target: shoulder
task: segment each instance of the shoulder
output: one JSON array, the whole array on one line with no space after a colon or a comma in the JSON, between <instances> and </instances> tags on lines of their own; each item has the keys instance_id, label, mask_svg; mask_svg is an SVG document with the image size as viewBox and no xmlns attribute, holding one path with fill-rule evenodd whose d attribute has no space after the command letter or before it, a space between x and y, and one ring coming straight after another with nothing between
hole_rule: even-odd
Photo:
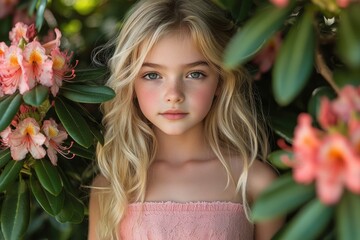
<instances>
[{"instance_id":1,"label":"shoulder","mask_svg":"<svg viewBox=\"0 0 360 240\"><path fill-rule=\"evenodd\" d=\"M255 160L249 169L248 175L247 190L249 197L250 202L253 202L278 176L278 175L275 169L268 163L263 161L257 160Z\"/></svg>"}]
</instances>

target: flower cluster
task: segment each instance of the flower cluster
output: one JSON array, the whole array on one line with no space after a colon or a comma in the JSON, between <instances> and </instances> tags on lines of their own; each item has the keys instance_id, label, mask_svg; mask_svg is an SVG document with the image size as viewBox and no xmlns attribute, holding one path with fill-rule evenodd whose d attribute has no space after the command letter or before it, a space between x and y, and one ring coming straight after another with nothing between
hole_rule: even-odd
<instances>
[{"instance_id":1,"label":"flower cluster","mask_svg":"<svg viewBox=\"0 0 360 240\"><path fill-rule=\"evenodd\" d=\"M298 124L295 130L293 145L293 160L287 156L283 156L283 161L292 167L295 181L306 184L316 181L316 187L319 198L324 204L334 204L339 200L343 192L344 186L349 190L360 195L360 87L346 86L340 92L338 98L332 101L325 97L322 97L318 119L321 130L312 126L312 119L310 115L305 113L300 114L298 118Z\"/></svg>"},{"instance_id":2,"label":"flower cluster","mask_svg":"<svg viewBox=\"0 0 360 240\"><path fill-rule=\"evenodd\" d=\"M21 22L16 24L9 34L9 38L11 42L10 47L4 42L0 42L0 96L5 98L19 93L22 95L28 92L38 85L45 86L54 98L62 85L63 80L69 80L75 78L75 72L74 67L70 65L71 54L60 51L60 42L61 34L59 30L55 28L56 39L43 44L38 41L35 29L33 25L29 26ZM64 141L67 139L68 135L64 128L51 117L46 115L52 106L50 98L45 96L42 104L37 106L32 106L22 103L18 111L7 128L0 129L0 148L10 148L12 160L21 160L31 157L35 159L42 159L47 155L53 165L57 165L57 152L68 159L75 156L68 151L72 144L67 147L63 146Z\"/></svg>"},{"instance_id":3,"label":"flower cluster","mask_svg":"<svg viewBox=\"0 0 360 240\"><path fill-rule=\"evenodd\" d=\"M0 97L4 95L10 95L15 93L18 89L21 95L30 90L39 84L50 88L52 95L56 97L63 80L71 79L75 77L74 71L74 67L69 64L71 56L66 52L61 52L59 48L60 44L61 32L55 28L56 39L45 44L41 44L36 37L36 32L33 25L29 26L18 22L9 34L11 45L7 46L5 42L0 42Z\"/></svg>"}]
</instances>

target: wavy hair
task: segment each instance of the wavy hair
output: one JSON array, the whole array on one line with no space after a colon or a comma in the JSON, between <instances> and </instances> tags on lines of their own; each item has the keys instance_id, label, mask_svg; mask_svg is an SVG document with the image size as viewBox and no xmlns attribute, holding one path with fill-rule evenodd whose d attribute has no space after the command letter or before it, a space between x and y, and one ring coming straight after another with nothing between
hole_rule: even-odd
<instances>
[{"instance_id":1,"label":"wavy hair","mask_svg":"<svg viewBox=\"0 0 360 240\"><path fill-rule=\"evenodd\" d=\"M220 91L215 99L212 107L205 119L205 130L209 144L226 170L228 177L228 185L232 180L236 185L236 191L241 193L244 205L248 208L246 197L246 186L249 167L256 158L264 159L267 152L267 137L261 115L256 110L254 93L250 78L245 70L241 68L230 70L223 67L222 58L224 49L231 38L237 30L236 25L227 17L226 13L209 0L143 0L136 3L128 13L118 37L114 40L115 50L109 62L110 76L106 84L116 92L116 97L102 105L105 143L97 146L97 159L100 172L109 182L109 186L99 191L100 207L100 214L99 225L97 229L99 239L113 239L118 238L118 227L129 203L137 201L144 201L145 192L147 183L147 170L155 158L157 143L155 136L148 122L143 116L134 98L134 81L138 74L147 54L158 40L176 30L185 29L211 66L217 70L220 77L219 81ZM231 174L230 165L226 158L229 154L237 156L244 163L239 179L234 179Z\"/></svg>"}]
</instances>

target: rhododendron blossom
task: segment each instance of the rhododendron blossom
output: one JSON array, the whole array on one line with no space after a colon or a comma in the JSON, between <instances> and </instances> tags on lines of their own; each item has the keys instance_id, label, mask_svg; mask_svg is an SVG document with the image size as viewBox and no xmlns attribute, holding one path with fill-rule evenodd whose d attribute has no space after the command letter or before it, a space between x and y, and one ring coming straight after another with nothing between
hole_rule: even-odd
<instances>
[{"instance_id":1,"label":"rhododendron blossom","mask_svg":"<svg viewBox=\"0 0 360 240\"><path fill-rule=\"evenodd\" d=\"M14 131L8 135L8 144L10 148L12 158L15 160L21 160L25 158L27 153L30 153L34 159L39 159L43 158L46 154L45 150L42 146L45 142L46 138L40 131L39 125L34 118L26 118L19 123Z\"/></svg>"},{"instance_id":2,"label":"rhododendron blossom","mask_svg":"<svg viewBox=\"0 0 360 240\"><path fill-rule=\"evenodd\" d=\"M29 41L29 39L27 36L28 25L25 24L21 22L19 22L15 24L14 28L10 31L9 35L9 39L11 40L12 45L18 45L20 41L22 38L26 41Z\"/></svg>"}]
</instances>

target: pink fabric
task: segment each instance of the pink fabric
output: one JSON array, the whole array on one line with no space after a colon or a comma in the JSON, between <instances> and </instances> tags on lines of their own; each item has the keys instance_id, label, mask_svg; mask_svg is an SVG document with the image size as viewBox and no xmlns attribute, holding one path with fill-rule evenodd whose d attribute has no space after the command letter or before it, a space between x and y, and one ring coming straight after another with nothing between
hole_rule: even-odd
<instances>
[{"instance_id":1,"label":"pink fabric","mask_svg":"<svg viewBox=\"0 0 360 240\"><path fill-rule=\"evenodd\" d=\"M123 220L120 225L120 235L122 240L170 240L174 239L179 240L234 240L246 240L253 239L254 226L246 218L242 204L227 202L195 202L185 203L163 202L146 202L144 203L138 203L130 204Z\"/></svg>"}]
</instances>

